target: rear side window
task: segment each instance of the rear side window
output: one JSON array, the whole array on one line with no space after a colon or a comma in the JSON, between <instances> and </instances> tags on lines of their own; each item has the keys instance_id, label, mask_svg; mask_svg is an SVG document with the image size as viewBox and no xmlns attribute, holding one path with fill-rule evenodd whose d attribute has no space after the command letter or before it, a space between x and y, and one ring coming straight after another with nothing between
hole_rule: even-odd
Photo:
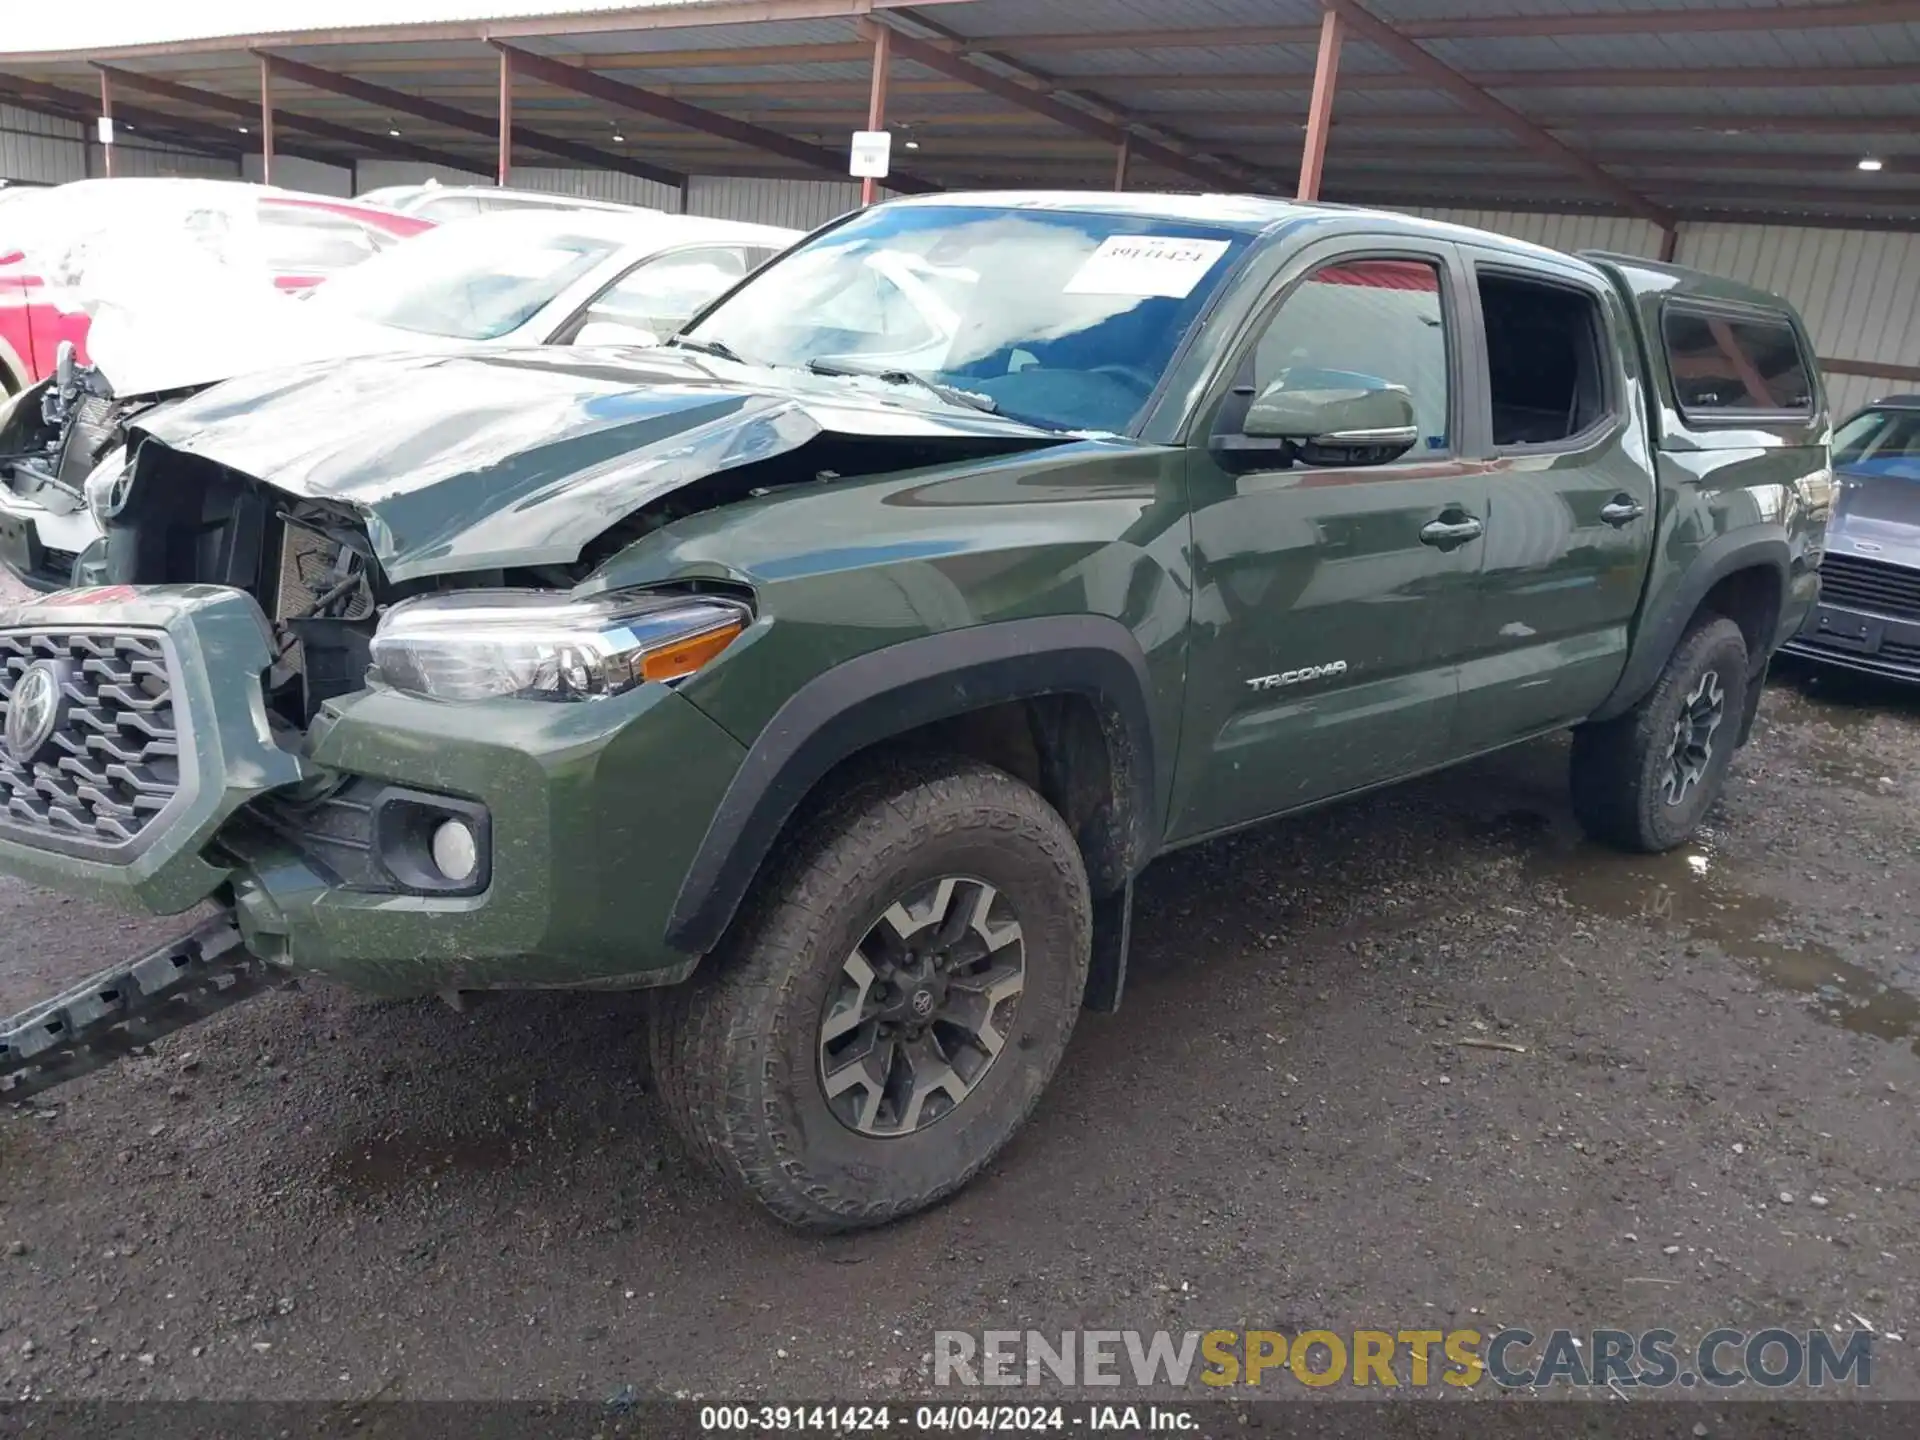
<instances>
[{"instance_id":1,"label":"rear side window","mask_svg":"<svg viewBox=\"0 0 1920 1440\"><path fill-rule=\"evenodd\" d=\"M1481 269L1477 278L1485 329L1493 442L1500 448L1562 444L1593 430L1609 413L1608 363L1603 357L1611 353L1597 297L1585 289Z\"/></svg>"},{"instance_id":2,"label":"rear side window","mask_svg":"<svg viewBox=\"0 0 1920 1440\"><path fill-rule=\"evenodd\" d=\"M269 267L279 272L323 274L353 266L373 255L377 248L363 227L343 217L322 210L295 206L264 206L260 213L262 239Z\"/></svg>"},{"instance_id":3,"label":"rear side window","mask_svg":"<svg viewBox=\"0 0 1920 1440\"><path fill-rule=\"evenodd\" d=\"M450 195L437 197L415 206L412 212L421 218L443 223L471 217L483 213L482 203L472 196L460 195Z\"/></svg>"},{"instance_id":4,"label":"rear side window","mask_svg":"<svg viewBox=\"0 0 1920 1440\"><path fill-rule=\"evenodd\" d=\"M1671 304L1663 312L1663 337L1679 409L1691 419L1735 418L1750 412L1811 416L1814 407L1811 372L1794 329L1784 316L1745 314Z\"/></svg>"}]
</instances>

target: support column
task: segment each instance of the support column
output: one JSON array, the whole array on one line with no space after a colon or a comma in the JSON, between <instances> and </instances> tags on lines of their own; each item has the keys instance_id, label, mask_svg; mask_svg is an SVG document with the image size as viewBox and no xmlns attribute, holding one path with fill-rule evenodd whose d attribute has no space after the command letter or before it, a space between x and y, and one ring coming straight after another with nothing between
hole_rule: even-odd
<instances>
[{"instance_id":1,"label":"support column","mask_svg":"<svg viewBox=\"0 0 1920 1440\"><path fill-rule=\"evenodd\" d=\"M1319 194L1337 81L1338 65L1343 33L1343 22L1338 11L1327 9L1323 15L1313 88L1296 198L1305 201L1317 200Z\"/></svg>"},{"instance_id":2,"label":"support column","mask_svg":"<svg viewBox=\"0 0 1920 1440\"><path fill-rule=\"evenodd\" d=\"M1658 257L1660 261L1670 263L1674 261L1677 250L1678 238L1677 226L1668 226L1662 230Z\"/></svg>"},{"instance_id":3,"label":"support column","mask_svg":"<svg viewBox=\"0 0 1920 1440\"><path fill-rule=\"evenodd\" d=\"M262 146L262 183L271 184L274 155L274 114L271 85L272 73L268 60L264 56L259 59L261 126Z\"/></svg>"},{"instance_id":4,"label":"support column","mask_svg":"<svg viewBox=\"0 0 1920 1440\"><path fill-rule=\"evenodd\" d=\"M1117 191L1126 191L1131 155L1131 135L1123 132L1117 148L1113 189Z\"/></svg>"},{"instance_id":5,"label":"support column","mask_svg":"<svg viewBox=\"0 0 1920 1440\"><path fill-rule=\"evenodd\" d=\"M871 85L867 129L872 132L885 129L892 32L886 25L876 25L874 29ZM863 207L875 203L877 185L874 178L870 176L862 178L861 203Z\"/></svg>"},{"instance_id":6,"label":"support column","mask_svg":"<svg viewBox=\"0 0 1920 1440\"><path fill-rule=\"evenodd\" d=\"M109 134L113 116L111 82L109 75L102 69L100 76L101 115L108 122ZM114 147L113 143L102 143L104 175L111 177L115 174Z\"/></svg>"},{"instance_id":7,"label":"support column","mask_svg":"<svg viewBox=\"0 0 1920 1440\"><path fill-rule=\"evenodd\" d=\"M510 54L503 48L499 54L499 128L497 174L497 184L504 188L510 183L512 155L513 117L512 77L512 63Z\"/></svg>"}]
</instances>

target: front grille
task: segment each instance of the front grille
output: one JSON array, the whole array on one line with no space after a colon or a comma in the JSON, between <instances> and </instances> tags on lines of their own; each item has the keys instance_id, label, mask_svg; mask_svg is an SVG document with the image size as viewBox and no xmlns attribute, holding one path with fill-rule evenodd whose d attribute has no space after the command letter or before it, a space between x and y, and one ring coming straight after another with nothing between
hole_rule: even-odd
<instances>
[{"instance_id":1,"label":"front grille","mask_svg":"<svg viewBox=\"0 0 1920 1440\"><path fill-rule=\"evenodd\" d=\"M0 743L0 829L73 846L111 848L135 840L180 790L180 761L170 664L165 644L156 632L0 632L0 726L10 712L14 693L29 667L46 660L57 668L61 701L52 735L29 757L15 756L10 743Z\"/></svg>"},{"instance_id":2,"label":"front grille","mask_svg":"<svg viewBox=\"0 0 1920 1440\"><path fill-rule=\"evenodd\" d=\"M1920 618L1920 571L1872 560L1829 552L1823 560L1819 571L1821 584L1820 599L1824 603L1886 615Z\"/></svg>"}]
</instances>

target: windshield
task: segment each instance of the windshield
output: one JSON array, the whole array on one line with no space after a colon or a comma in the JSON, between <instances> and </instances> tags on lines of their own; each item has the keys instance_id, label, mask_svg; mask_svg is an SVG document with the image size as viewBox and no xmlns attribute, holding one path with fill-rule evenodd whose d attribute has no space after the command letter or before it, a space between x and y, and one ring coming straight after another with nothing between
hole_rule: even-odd
<instances>
[{"instance_id":1,"label":"windshield","mask_svg":"<svg viewBox=\"0 0 1920 1440\"><path fill-rule=\"evenodd\" d=\"M1892 475L1920 481L1920 408L1912 409L1868 410L1860 413L1841 426L1834 438L1834 467L1856 473Z\"/></svg>"},{"instance_id":2,"label":"windshield","mask_svg":"<svg viewBox=\"0 0 1920 1440\"><path fill-rule=\"evenodd\" d=\"M724 348L749 363L911 376L981 398L1011 417L1066 431L1121 431L1128 427L1159 383L1186 333L1251 239L1233 230L1154 217L930 205L884 207L861 215L776 260L687 332L690 341Z\"/></svg>"},{"instance_id":3,"label":"windshield","mask_svg":"<svg viewBox=\"0 0 1920 1440\"><path fill-rule=\"evenodd\" d=\"M600 236L475 222L454 224L428 232L326 281L307 302L328 312L405 330L474 341L499 339L520 327L568 287L621 248L618 241Z\"/></svg>"}]
</instances>

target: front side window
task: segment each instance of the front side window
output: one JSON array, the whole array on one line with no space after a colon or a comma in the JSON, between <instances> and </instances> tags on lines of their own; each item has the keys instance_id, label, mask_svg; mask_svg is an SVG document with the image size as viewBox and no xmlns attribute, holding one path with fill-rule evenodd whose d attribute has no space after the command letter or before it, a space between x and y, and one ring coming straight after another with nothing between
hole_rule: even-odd
<instances>
[{"instance_id":1,"label":"front side window","mask_svg":"<svg viewBox=\"0 0 1920 1440\"><path fill-rule=\"evenodd\" d=\"M1662 329L1678 405L1690 417L1712 418L1721 413L1750 411L1812 415L1813 400L1810 372L1793 327L1784 317L1745 316L1670 303L1664 311Z\"/></svg>"},{"instance_id":2,"label":"front side window","mask_svg":"<svg viewBox=\"0 0 1920 1440\"><path fill-rule=\"evenodd\" d=\"M1920 408L1910 409L1870 409L1855 416L1837 430L1833 445L1834 467L1856 474L1888 475L1920 481Z\"/></svg>"},{"instance_id":3,"label":"front side window","mask_svg":"<svg viewBox=\"0 0 1920 1440\"><path fill-rule=\"evenodd\" d=\"M311 303L357 319L411 331L473 341L496 340L519 328L570 286L611 257L619 247L617 240L563 231L531 231L515 222L489 220L434 229L331 279L315 291Z\"/></svg>"},{"instance_id":4,"label":"front side window","mask_svg":"<svg viewBox=\"0 0 1920 1440\"><path fill-rule=\"evenodd\" d=\"M690 341L723 347L746 361L835 373L904 373L981 398L1012 418L1069 431L1121 431L1131 425L1157 387L1187 333L1250 242L1250 235L1225 227L1135 215L914 204L869 211L776 259L687 333Z\"/></svg>"},{"instance_id":5,"label":"front side window","mask_svg":"<svg viewBox=\"0 0 1920 1440\"><path fill-rule=\"evenodd\" d=\"M1439 268L1433 261L1406 259L1361 259L1330 264L1314 272L1288 296L1254 346L1252 375L1244 377L1255 396L1270 398L1288 391L1317 392L1401 387L1410 399L1418 435L1408 458L1444 453L1450 446L1449 336Z\"/></svg>"},{"instance_id":6,"label":"front side window","mask_svg":"<svg viewBox=\"0 0 1920 1440\"><path fill-rule=\"evenodd\" d=\"M743 278L750 267L745 254L738 247L720 246L695 249L657 257L634 268L594 300L583 317L586 324L613 325L663 338L675 333L701 308Z\"/></svg>"}]
</instances>

